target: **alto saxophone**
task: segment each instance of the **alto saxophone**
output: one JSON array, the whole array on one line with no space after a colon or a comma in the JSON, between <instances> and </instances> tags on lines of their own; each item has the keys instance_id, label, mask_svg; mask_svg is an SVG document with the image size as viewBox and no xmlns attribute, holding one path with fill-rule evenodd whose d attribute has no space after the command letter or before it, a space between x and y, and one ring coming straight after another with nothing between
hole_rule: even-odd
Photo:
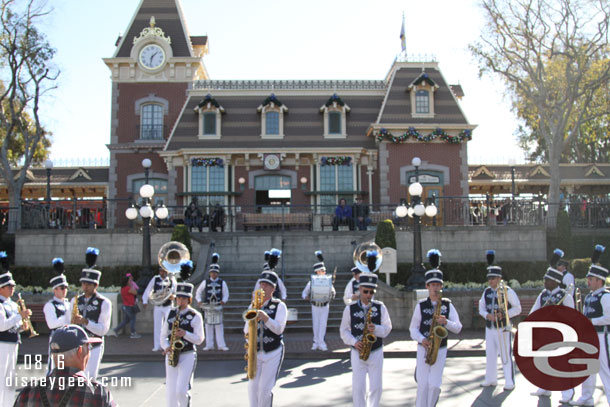
<instances>
[{"instance_id":1,"label":"alto saxophone","mask_svg":"<svg viewBox=\"0 0 610 407\"><path fill-rule=\"evenodd\" d=\"M362 351L358 354L361 360L367 361L370 355L371 350L373 343L375 343L377 339L373 333L366 332L368 331L368 327L371 323L372 311L373 306L371 303L367 314L362 341L363 346Z\"/></svg>"},{"instance_id":2,"label":"alto saxophone","mask_svg":"<svg viewBox=\"0 0 610 407\"><path fill-rule=\"evenodd\" d=\"M172 329L170 337L170 346L168 356L168 364L173 367L177 366L179 361L180 351L184 348L185 344L181 339L177 337L177 332L180 327L180 320L179 309L177 309L175 319L172 325Z\"/></svg>"},{"instance_id":3,"label":"alto saxophone","mask_svg":"<svg viewBox=\"0 0 610 407\"><path fill-rule=\"evenodd\" d=\"M246 353L244 358L247 362L246 370L248 379L254 379L256 375L257 365L257 339L258 324L256 320L259 310L262 308L264 300L264 289L260 289L255 291L253 300L252 307L244 312L242 316L248 325L248 332L244 335L247 342L245 345Z\"/></svg>"},{"instance_id":4,"label":"alto saxophone","mask_svg":"<svg viewBox=\"0 0 610 407\"><path fill-rule=\"evenodd\" d=\"M27 318L22 319L22 327L23 331L29 331L30 333L29 338L31 338L35 337L39 335L35 330L30 320L30 317L25 317ZM20 311L26 310L27 308L24 301L21 296L21 293L18 293L18 303Z\"/></svg>"},{"instance_id":5,"label":"alto saxophone","mask_svg":"<svg viewBox=\"0 0 610 407\"><path fill-rule=\"evenodd\" d=\"M432 319L428 339L431 343L431 345L427 350L425 360L426 363L430 365L434 365L436 361L441 342L448 336L448 332L446 328L440 325L436 321L439 316L440 316L442 304L442 291L439 291L439 297Z\"/></svg>"},{"instance_id":6,"label":"alto saxophone","mask_svg":"<svg viewBox=\"0 0 610 407\"><path fill-rule=\"evenodd\" d=\"M76 324L76 319L81 317L78 307L78 295L79 294L75 295L72 307L71 320L71 324Z\"/></svg>"}]
</instances>

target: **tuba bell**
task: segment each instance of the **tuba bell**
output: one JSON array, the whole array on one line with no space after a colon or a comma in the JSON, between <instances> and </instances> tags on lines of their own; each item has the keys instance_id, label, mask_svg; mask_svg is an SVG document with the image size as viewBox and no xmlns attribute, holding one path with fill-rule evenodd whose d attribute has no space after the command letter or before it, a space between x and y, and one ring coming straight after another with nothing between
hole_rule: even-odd
<instances>
[{"instance_id":1,"label":"tuba bell","mask_svg":"<svg viewBox=\"0 0 610 407\"><path fill-rule=\"evenodd\" d=\"M361 243L357 246L353 253L353 261L356 267L362 272L376 272L381 266L383 259L381 248L373 241L369 241ZM371 251L375 251L378 253L374 270L369 270L368 264L367 253Z\"/></svg>"},{"instance_id":2,"label":"tuba bell","mask_svg":"<svg viewBox=\"0 0 610 407\"><path fill-rule=\"evenodd\" d=\"M158 255L158 260L159 266L171 275L177 275L180 271L180 263L185 260L190 260L190 254L187 247L180 242L174 241L170 241L161 246ZM171 296L173 292L171 285L166 285L160 290L151 292L148 301L154 305L161 305L167 301Z\"/></svg>"}]
</instances>

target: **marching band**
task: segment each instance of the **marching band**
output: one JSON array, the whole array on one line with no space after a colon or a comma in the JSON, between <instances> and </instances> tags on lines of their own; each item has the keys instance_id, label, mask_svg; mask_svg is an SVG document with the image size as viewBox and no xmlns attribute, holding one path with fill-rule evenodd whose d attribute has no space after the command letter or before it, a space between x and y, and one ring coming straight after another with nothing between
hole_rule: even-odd
<instances>
[{"instance_id":1,"label":"marching band","mask_svg":"<svg viewBox=\"0 0 610 407\"><path fill-rule=\"evenodd\" d=\"M165 360L167 406L191 406L191 393L197 359L197 348L207 336L205 350L213 349L215 339L217 348L226 352L222 319L222 306L228 301L229 293L226 281L220 278L219 254L214 253L205 278L194 294L194 286L187 281L194 270L186 248L178 242L168 242L159 252L160 272L149 283L142 300L154 303L155 349L162 350ZM365 243L354 251L353 276L345 287L343 298L345 303L339 333L342 340L350 349L353 405L357 407L375 407L380 405L383 387L384 340L392 330L390 315L384 303L373 298L379 286L377 273L382 261L381 250L373 243ZM274 270L281 255L278 249L265 252L266 263L256 285L251 306L244 314L246 338L249 406L254 407L272 406L274 388L281 369L285 351L284 336L288 315L284 293L278 295L280 279ZM441 253L433 248L427 255L431 269L424 273L427 296L416 303L409 326L410 337L417 342L415 380L417 384L415 407L436 407L440 396L449 333L457 334L463 329L456 307L443 291L444 279L440 266ZM86 254L86 265L80 273L81 293L68 300L68 285L62 258L53 258L50 285L54 296L42 308L50 332L71 324L81 325L89 337L95 338L85 372L92 378L97 378L104 351L104 338L110 326L111 302L96 291L102 273L94 267L100 250L88 247ZM495 251L488 249L486 275L488 283L478 302L478 312L485 321L486 365L483 387L497 386L499 356L503 372L505 392L515 389L515 369L512 353L513 334L511 320L521 314L521 304L514 290L506 284L501 266L495 264ZM5 252L0 252L0 376L9 378L15 375L17 353L22 331L37 335L29 321L31 312L20 299L19 305L12 301L15 285ZM597 329L600 346L600 377L610 404L610 367L608 355L608 328L610 324L610 296L605 284L610 272L598 263L605 247L596 244L586 278L589 291L584 301L583 313ZM324 339L330 303L335 298L334 277L327 275L322 251L316 251L317 262L301 297L312 304L313 350L328 350ZM572 293L581 293L575 287L574 277L568 270L563 251L555 248L543 278L544 286L532 307L530 314L543 307L554 306L578 307ZM580 398L574 400L574 389L562 391L561 403L579 406L592 406L597 374L593 374L583 384ZM14 389L0 380L0 403L4 406L13 405ZM531 395L541 397L550 397L551 391L539 388ZM200 312L191 307L193 296L205 312L205 321ZM48 372L54 369L49 359Z\"/></svg>"}]
</instances>

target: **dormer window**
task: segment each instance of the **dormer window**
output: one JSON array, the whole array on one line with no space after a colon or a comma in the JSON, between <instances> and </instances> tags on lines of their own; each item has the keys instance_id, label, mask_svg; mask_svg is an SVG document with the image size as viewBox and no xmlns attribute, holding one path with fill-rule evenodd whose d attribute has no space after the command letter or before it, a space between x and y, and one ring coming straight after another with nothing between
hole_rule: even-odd
<instances>
[{"instance_id":1,"label":"dormer window","mask_svg":"<svg viewBox=\"0 0 610 407\"><path fill-rule=\"evenodd\" d=\"M434 111L434 94L439 87L428 75L426 72L422 72L409 86L406 91L410 92L411 106L411 113L413 117L426 118L433 118L435 114Z\"/></svg>"},{"instance_id":2,"label":"dormer window","mask_svg":"<svg viewBox=\"0 0 610 407\"><path fill-rule=\"evenodd\" d=\"M346 113L350 111L350 107L346 104L342 100L337 94L333 94L324 105L319 109L324 115L323 119L324 121L324 138L347 138L346 127Z\"/></svg>"},{"instance_id":3,"label":"dormer window","mask_svg":"<svg viewBox=\"0 0 610 407\"><path fill-rule=\"evenodd\" d=\"M261 115L261 138L271 138L275 139L284 137L284 113L288 111L288 108L280 101L277 98L273 93L256 109Z\"/></svg>"},{"instance_id":4,"label":"dormer window","mask_svg":"<svg viewBox=\"0 0 610 407\"><path fill-rule=\"evenodd\" d=\"M219 139L221 136L221 117L225 112L224 108L209 94L194 108L199 117L198 136L199 139Z\"/></svg>"}]
</instances>

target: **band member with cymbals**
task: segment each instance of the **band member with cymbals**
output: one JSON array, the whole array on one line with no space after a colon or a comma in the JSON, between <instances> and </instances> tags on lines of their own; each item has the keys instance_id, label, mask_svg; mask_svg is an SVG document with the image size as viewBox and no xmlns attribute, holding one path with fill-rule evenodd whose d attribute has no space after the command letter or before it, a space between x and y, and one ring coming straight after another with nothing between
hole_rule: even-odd
<instances>
[{"instance_id":1,"label":"band member with cymbals","mask_svg":"<svg viewBox=\"0 0 610 407\"><path fill-rule=\"evenodd\" d=\"M104 351L104 338L110 327L112 311L112 305L109 299L97 292L97 288L101 277L102 272L94 268L99 254L99 249L91 247L86 249L86 261L87 267L82 269L80 278L82 294L77 296L77 300L78 314L72 322L82 326L90 337L102 338L101 341L92 345L91 355L85 371L91 378L96 379L98 376L100 366Z\"/></svg>"},{"instance_id":2,"label":"band member with cymbals","mask_svg":"<svg viewBox=\"0 0 610 407\"><path fill-rule=\"evenodd\" d=\"M269 251L265 251L264 256L265 262L263 266L263 271L271 271L275 272L275 269L281 257L281 250L274 248ZM280 299L285 303L287 299L287 290L281 278L278 275L277 280L277 286L274 292L273 297ZM260 290L260 280L258 280L255 285L254 291Z\"/></svg>"},{"instance_id":3,"label":"band member with cymbals","mask_svg":"<svg viewBox=\"0 0 610 407\"><path fill-rule=\"evenodd\" d=\"M143 294L142 299L144 310L147 307L151 294L160 292L169 287L172 293L170 297L161 304L155 304L153 312L153 352L161 351L160 340L160 333L163 325L171 308L173 298L176 291L176 278L161 267L159 269L159 273L152 278L146 288Z\"/></svg>"},{"instance_id":4,"label":"band member with cymbals","mask_svg":"<svg viewBox=\"0 0 610 407\"><path fill-rule=\"evenodd\" d=\"M502 283L502 268L494 264L495 258L495 251L489 249L486 253L487 265L487 278L489 286L484 291L478 304L479 314L485 321L486 365L485 379L479 386L484 387L493 387L497 385L498 368L497 363L500 356L504 377L504 389L508 391L513 390L515 385L514 378L515 373L512 352L512 338L511 327L503 313L508 309L508 320L520 314L521 310L520 302L514 290ZM506 300L506 306L503 305Z\"/></svg>"},{"instance_id":5,"label":"band member with cymbals","mask_svg":"<svg viewBox=\"0 0 610 407\"><path fill-rule=\"evenodd\" d=\"M441 392L442 376L447 354L447 336L441 340L435 356L436 360L433 364L427 364L427 358L428 350L434 348L434 341L431 334L431 326L441 326L456 334L460 332L462 328L458 313L450 300L442 296L443 274L439 268L441 253L435 248L426 253L432 268L425 273L426 286L429 295L426 299L419 301L415 308L410 325L410 334L413 340L418 341L417 352L417 360L415 376L417 384L416 407L431 407L436 406ZM434 318L435 314L439 315Z\"/></svg>"},{"instance_id":6,"label":"band member with cymbals","mask_svg":"<svg viewBox=\"0 0 610 407\"><path fill-rule=\"evenodd\" d=\"M307 284L302 293L302 298L307 301L311 301L311 307L313 331L313 344L311 350L318 350L327 351L328 349L325 339L328 318L330 306L330 302L335 297L336 293L335 289L331 281L331 298L324 302L316 301L312 296L312 286L311 288L312 280L310 279ZM314 264L313 267L314 275L326 275L326 269L323 256L322 251L318 250L315 254L319 261Z\"/></svg>"},{"instance_id":7,"label":"band member with cymbals","mask_svg":"<svg viewBox=\"0 0 610 407\"><path fill-rule=\"evenodd\" d=\"M27 318L31 316L31 309L20 310L18 304L11 300L16 284L9 269L9 260L6 252L0 251L0 265L2 269L0 276L0 406L10 406L13 404L15 397L14 387L10 385L14 382L19 343L21 343L21 338L20 333L22 329L23 319Z\"/></svg>"},{"instance_id":8,"label":"band member with cymbals","mask_svg":"<svg viewBox=\"0 0 610 407\"><path fill-rule=\"evenodd\" d=\"M600 265L599 261L602 254L605 250L605 247L601 245L596 245L591 260L591 265L586 276L587 281L587 285L590 291L585 298L583 312L585 317L589 318L597 331L599 342L599 356L600 368L599 375L602 381L603 386L607 401L610 405L610 372L608 348L609 338L608 326L610 325L610 293L605 285L609 274L608 270ZM595 390L597 378L597 374L593 374L586 379L582 384L582 390L581 397L575 401L570 401L570 405L583 406L593 406L594 402L593 395Z\"/></svg>"},{"instance_id":9,"label":"band member with cymbals","mask_svg":"<svg viewBox=\"0 0 610 407\"><path fill-rule=\"evenodd\" d=\"M353 277L349 280L344 290L343 300L346 305L348 305L352 302L358 300L360 293L358 289L359 283L359 277L361 272L358 267L354 267L350 270L353 274Z\"/></svg>"},{"instance_id":10,"label":"band member with cymbals","mask_svg":"<svg viewBox=\"0 0 610 407\"><path fill-rule=\"evenodd\" d=\"M55 330L71 323L72 308L71 303L67 298L68 288L68 283L64 271L64 262L62 258L55 258L52 260L53 276L50 280L50 284L53 289L54 297L48 301L43 308L43 312L45 316L45 320L50 331L49 338L50 345L52 335ZM49 347L47 376L53 369L51 352Z\"/></svg>"},{"instance_id":11,"label":"band member with cymbals","mask_svg":"<svg viewBox=\"0 0 610 407\"><path fill-rule=\"evenodd\" d=\"M264 292L263 305L257 315L258 326L256 362L256 375L248 381L249 407L272 407L273 395L273 390L283 361L284 351L283 334L287 320L287 309L285 304L279 299L272 296L277 286L278 276L272 271L264 270L259 277L260 287ZM248 334L248 321L244 327L244 333Z\"/></svg>"},{"instance_id":12,"label":"band member with cymbals","mask_svg":"<svg viewBox=\"0 0 610 407\"><path fill-rule=\"evenodd\" d=\"M193 263L189 260L183 260L180 264L180 279L183 281L176 284L176 307L171 309L161 331L161 344L166 360L165 366L166 370L166 407L186 407L191 405L191 397L190 390L193 385L193 379L197 358L196 346L204 342L203 320L201 314L191 306L194 286L186 281L192 273ZM172 332L182 343L182 348L178 349L177 345L172 343ZM171 366L169 362L171 353L178 358L176 366ZM174 332L174 323L178 317L179 318Z\"/></svg>"},{"instance_id":13,"label":"band member with cymbals","mask_svg":"<svg viewBox=\"0 0 610 407\"><path fill-rule=\"evenodd\" d=\"M220 272L220 266L218 263L219 257L218 253L213 253L211 263L208 269L209 274L209 278L204 280L198 287L195 297L200 307L204 307L205 305L222 306L227 303L229 296L229 291L226 281L218 277ZM226 345L224 337L224 325L221 318L219 322L209 323L209 316L204 315L204 323L205 329L206 345L203 350L208 351L213 350L214 346L214 338L216 338L216 343L218 350L225 351L230 350Z\"/></svg>"},{"instance_id":14,"label":"band member with cymbals","mask_svg":"<svg viewBox=\"0 0 610 407\"><path fill-rule=\"evenodd\" d=\"M359 299L346 306L343 313L340 329L340 334L344 343L351 347L350 358L352 370L352 394L354 407L379 407L382 391L383 355L383 338L388 336L392 328L391 321L387 309L383 303L372 299L377 288L377 275L372 272L359 273ZM373 251L367 254L368 266L371 271L375 269L377 253ZM372 333L376 337L374 341L369 340ZM367 375L368 377L368 392L367 389Z\"/></svg>"}]
</instances>

